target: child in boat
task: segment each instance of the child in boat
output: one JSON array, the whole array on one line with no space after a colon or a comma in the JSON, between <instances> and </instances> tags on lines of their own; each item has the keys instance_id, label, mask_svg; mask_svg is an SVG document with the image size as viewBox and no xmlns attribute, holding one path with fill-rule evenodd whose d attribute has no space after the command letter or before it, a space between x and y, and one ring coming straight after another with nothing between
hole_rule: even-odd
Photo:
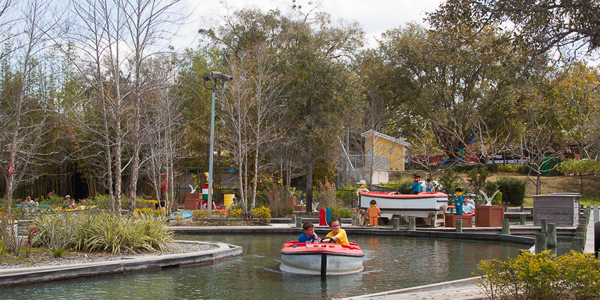
<instances>
[{"instance_id":1,"label":"child in boat","mask_svg":"<svg viewBox=\"0 0 600 300\"><path fill-rule=\"evenodd\" d=\"M378 217L382 215L381 214L380 209L376 207L376 200L371 200L370 202L370 206L367 210L367 215L369 216L369 220L370 226L377 226L378 224Z\"/></svg>"},{"instance_id":2,"label":"child in boat","mask_svg":"<svg viewBox=\"0 0 600 300\"><path fill-rule=\"evenodd\" d=\"M463 210L464 214L470 214L474 212L475 208L471 202L467 201L467 203L463 205Z\"/></svg>"},{"instance_id":3,"label":"child in boat","mask_svg":"<svg viewBox=\"0 0 600 300\"><path fill-rule=\"evenodd\" d=\"M314 224L308 221L303 223L303 227L304 233L300 235L300 236L298 240L299 243L312 243L319 242L319 238L315 232L314 231Z\"/></svg>"},{"instance_id":4,"label":"child in boat","mask_svg":"<svg viewBox=\"0 0 600 300\"><path fill-rule=\"evenodd\" d=\"M341 222L337 219L332 218L329 222L329 226L331 230L332 231L328 233L326 237L322 239L322 242L329 242L334 241L336 244L349 245L349 244L345 230L340 228L341 224Z\"/></svg>"}]
</instances>

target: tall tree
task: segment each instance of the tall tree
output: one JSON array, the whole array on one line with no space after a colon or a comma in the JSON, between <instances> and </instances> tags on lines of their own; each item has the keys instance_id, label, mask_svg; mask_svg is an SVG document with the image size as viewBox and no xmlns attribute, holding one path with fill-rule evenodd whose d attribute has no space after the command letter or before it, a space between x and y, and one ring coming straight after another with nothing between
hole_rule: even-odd
<instances>
[{"instance_id":1,"label":"tall tree","mask_svg":"<svg viewBox=\"0 0 600 300\"><path fill-rule=\"evenodd\" d=\"M177 0L132 0L130 1L118 1L123 3L120 9L125 17L125 31L128 36L124 37L126 42L130 43L132 55L128 59L131 67L122 70L131 82L131 92L130 96L133 100L133 106L132 125L130 131L131 138L130 140L131 150L130 185L129 189L130 199L129 207L134 211L140 163L140 153L142 145L141 114L142 104L146 94L163 87L156 84L144 70L148 60L164 50L156 44L162 40L167 40L176 33L176 28L172 27L186 18L183 10L178 9L178 4L183 1Z\"/></svg>"},{"instance_id":2,"label":"tall tree","mask_svg":"<svg viewBox=\"0 0 600 300\"><path fill-rule=\"evenodd\" d=\"M554 100L554 108L559 116L561 130L571 142L577 143L577 153L581 159L590 158L588 149L593 140L592 133L599 130L594 121L598 119L600 111L600 90L598 90L600 83L600 74L597 68L588 67L580 63L566 64L550 80L549 84L550 88L549 93Z\"/></svg>"},{"instance_id":3,"label":"tall tree","mask_svg":"<svg viewBox=\"0 0 600 300\"><path fill-rule=\"evenodd\" d=\"M72 1L70 7L74 16L70 23L66 24L71 30L67 41L62 45L66 56L80 73L89 91L88 96L81 102L87 102L85 106L94 108L98 123L92 124L80 114L72 114L78 117L76 122L97 137L86 142L97 148L102 155L105 184L109 192L113 209L116 213L121 211L121 204L123 171L131 165L130 190L131 201L129 205L131 209L135 208L135 192L140 164L139 157L141 146L140 126L142 101L153 89L160 88L145 76L145 63L164 48L157 43L170 32L168 25L173 24L172 14L179 1L146 0L138 1L99 0ZM70 51L67 47L75 47L76 51ZM84 103L80 103L74 107L81 107Z\"/></svg>"},{"instance_id":4,"label":"tall tree","mask_svg":"<svg viewBox=\"0 0 600 300\"><path fill-rule=\"evenodd\" d=\"M44 126L47 116L44 112L47 108L48 99L44 89L43 78L54 74L45 73L45 66L50 50L47 45L49 38L47 34L55 28L55 24L51 18L53 7L49 1L38 1L33 0L16 3L14 7L10 1L1 1L0 17L3 21L0 26L1 34L7 38L1 53L2 60L0 102L0 161L3 166L1 171L5 178L6 185L5 196L8 201L12 200L15 189L37 175L35 168L40 161L44 135L46 131Z\"/></svg>"},{"instance_id":5,"label":"tall tree","mask_svg":"<svg viewBox=\"0 0 600 300\"><path fill-rule=\"evenodd\" d=\"M383 56L396 71L394 78L401 78L392 87L395 93L388 106L396 111L397 118L402 120L395 129L399 132L418 128L408 125L419 120L427 120L431 121L433 134L439 141L440 147L452 162L459 161L461 154L471 141L473 133L482 127L480 121L485 119L485 124L495 124L504 125L499 120L512 113L508 108L515 99L507 89L511 91L520 71L518 53L519 46L510 43L507 35L491 27L475 34L476 28L469 28L429 30L415 24L408 24L406 28L390 30L384 34L379 48ZM488 109L494 107L505 107L501 110L493 112ZM407 132L404 136L411 137L413 133ZM502 135L497 132L493 135Z\"/></svg>"},{"instance_id":6,"label":"tall tree","mask_svg":"<svg viewBox=\"0 0 600 300\"><path fill-rule=\"evenodd\" d=\"M517 30L513 31L518 38L533 46L538 53L543 53L554 48L566 48L567 44L572 49L578 49L583 46L589 51L595 51L600 45L600 25L597 21L600 17L600 5L599 1L579 0L568 0L564 1L548 0L461 0L450 0L443 3L439 10L429 15L430 20L434 26L459 26L490 25L500 23L511 24L506 27L512 26Z\"/></svg>"},{"instance_id":7,"label":"tall tree","mask_svg":"<svg viewBox=\"0 0 600 300\"><path fill-rule=\"evenodd\" d=\"M286 50L284 59L289 62L285 72L290 78L290 94L289 99L290 119L295 125L291 132L295 146L305 166L306 186L306 210L312 211L313 178L315 167L321 165L325 166L339 157L340 150L338 137L344 137L344 127L347 123L345 119L354 116L353 105L359 96L355 89L359 85L347 65L348 60L353 58L355 50L362 46L363 33L357 24L343 24L338 27L331 26L330 15L317 13L313 15L307 14L298 20L286 24Z\"/></svg>"}]
</instances>

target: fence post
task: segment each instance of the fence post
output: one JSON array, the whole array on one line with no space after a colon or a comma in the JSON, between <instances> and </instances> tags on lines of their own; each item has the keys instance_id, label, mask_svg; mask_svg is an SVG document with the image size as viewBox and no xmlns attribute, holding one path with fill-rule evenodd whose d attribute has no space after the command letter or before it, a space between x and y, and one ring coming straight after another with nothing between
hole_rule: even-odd
<instances>
[{"instance_id":1,"label":"fence post","mask_svg":"<svg viewBox=\"0 0 600 300\"><path fill-rule=\"evenodd\" d=\"M455 227L456 227L455 231L459 233L462 233L462 219L456 219L455 222Z\"/></svg>"},{"instance_id":2,"label":"fence post","mask_svg":"<svg viewBox=\"0 0 600 300\"><path fill-rule=\"evenodd\" d=\"M506 235L510 235L510 224L509 219L505 218L502 221L502 234Z\"/></svg>"},{"instance_id":3,"label":"fence post","mask_svg":"<svg viewBox=\"0 0 600 300\"><path fill-rule=\"evenodd\" d=\"M548 246L552 247L556 247L557 245L557 241L556 224L554 223L549 223L548 226L548 243L547 241Z\"/></svg>"},{"instance_id":4,"label":"fence post","mask_svg":"<svg viewBox=\"0 0 600 300\"><path fill-rule=\"evenodd\" d=\"M547 220L546 218L542 218L541 221L541 233L547 233Z\"/></svg>"},{"instance_id":5,"label":"fence post","mask_svg":"<svg viewBox=\"0 0 600 300\"><path fill-rule=\"evenodd\" d=\"M542 252L543 251L547 250L546 243L546 234L542 233L536 233L535 236L535 254L538 254Z\"/></svg>"}]
</instances>

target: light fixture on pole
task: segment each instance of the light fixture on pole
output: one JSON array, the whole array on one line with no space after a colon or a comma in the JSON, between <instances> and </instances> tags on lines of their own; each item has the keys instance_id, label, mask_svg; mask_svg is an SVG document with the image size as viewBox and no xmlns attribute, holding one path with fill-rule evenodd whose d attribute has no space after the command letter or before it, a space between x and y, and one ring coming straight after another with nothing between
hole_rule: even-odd
<instances>
[{"instance_id":1,"label":"light fixture on pole","mask_svg":"<svg viewBox=\"0 0 600 300\"><path fill-rule=\"evenodd\" d=\"M233 77L216 71L211 71L211 72L203 74L202 77L204 81L204 87L207 89L212 91L211 116L210 141L209 164L208 191L208 197L207 210L209 213L212 209L212 191L213 187L212 183L213 173L213 163L214 141L214 129L215 107L215 90L221 90L225 87L225 82L233 80ZM211 81L214 83L211 87L207 86L207 82Z\"/></svg>"}]
</instances>

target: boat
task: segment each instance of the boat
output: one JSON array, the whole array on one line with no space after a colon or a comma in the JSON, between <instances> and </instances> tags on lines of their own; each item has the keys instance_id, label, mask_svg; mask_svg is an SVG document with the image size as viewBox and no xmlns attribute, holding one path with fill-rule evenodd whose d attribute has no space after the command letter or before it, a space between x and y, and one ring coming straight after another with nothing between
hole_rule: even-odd
<instances>
[{"instance_id":1,"label":"boat","mask_svg":"<svg viewBox=\"0 0 600 300\"><path fill-rule=\"evenodd\" d=\"M390 218L394 215L403 216L411 216L419 218L424 218L428 224L434 227L437 214L444 214L448 206L448 195L439 191L433 192L424 192L416 194L400 194L396 192L378 192L371 191L359 193L359 209L366 209L370 207L370 200L376 200L377 206L381 211L382 216Z\"/></svg>"},{"instance_id":2,"label":"boat","mask_svg":"<svg viewBox=\"0 0 600 300\"><path fill-rule=\"evenodd\" d=\"M360 247L355 243L350 243L350 245L344 245L328 243L298 243L298 241L289 241L284 243L281 252L282 256L281 260L280 269L284 272L309 275L319 275L323 276L330 275L343 275L357 273L363 271L363 260L364 254Z\"/></svg>"}]
</instances>

